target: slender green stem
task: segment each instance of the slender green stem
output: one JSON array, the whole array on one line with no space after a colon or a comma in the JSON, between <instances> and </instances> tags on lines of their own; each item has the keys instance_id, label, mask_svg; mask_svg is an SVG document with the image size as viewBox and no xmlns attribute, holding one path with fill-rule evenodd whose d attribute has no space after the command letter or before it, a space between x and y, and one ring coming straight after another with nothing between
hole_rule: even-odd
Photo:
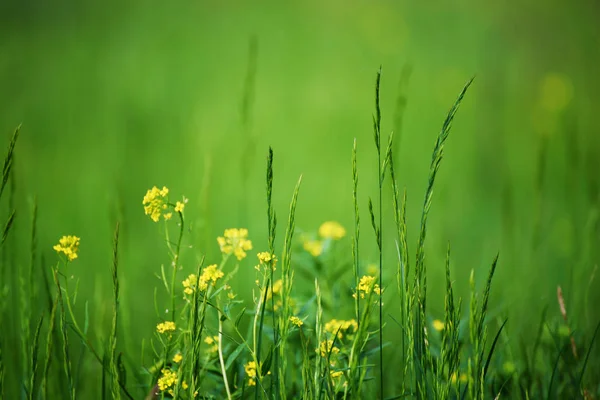
<instances>
[{"instance_id":1,"label":"slender green stem","mask_svg":"<svg viewBox=\"0 0 600 400\"><path fill-rule=\"evenodd\" d=\"M222 338L223 338L222 332L223 330L223 324L221 316L223 316L219 310L218 315L219 319L218 342L218 352L221 369L228 400L231 400L232 398L229 386L228 381L226 370L225 363L223 356Z\"/></svg>"}]
</instances>

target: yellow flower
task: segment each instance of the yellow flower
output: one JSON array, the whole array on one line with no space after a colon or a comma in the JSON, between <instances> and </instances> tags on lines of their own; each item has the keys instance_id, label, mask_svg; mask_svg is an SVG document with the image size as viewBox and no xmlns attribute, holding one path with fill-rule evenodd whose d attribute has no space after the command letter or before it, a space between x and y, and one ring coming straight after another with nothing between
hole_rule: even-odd
<instances>
[{"instance_id":1,"label":"yellow flower","mask_svg":"<svg viewBox=\"0 0 600 400\"><path fill-rule=\"evenodd\" d=\"M362 299L364 299L366 295L372 292L376 293L377 295L381 295L381 290L378 284L375 283L375 277L366 275L361 278L358 286L357 291ZM352 296L356 298L356 293Z\"/></svg>"},{"instance_id":2,"label":"yellow flower","mask_svg":"<svg viewBox=\"0 0 600 400\"><path fill-rule=\"evenodd\" d=\"M165 213L163 216L165 220L170 220L172 216L172 213Z\"/></svg>"},{"instance_id":3,"label":"yellow flower","mask_svg":"<svg viewBox=\"0 0 600 400\"><path fill-rule=\"evenodd\" d=\"M299 317L294 316L290 316L289 320L295 325L298 327L301 327L303 325L303 321L298 318Z\"/></svg>"},{"instance_id":4,"label":"yellow flower","mask_svg":"<svg viewBox=\"0 0 600 400\"><path fill-rule=\"evenodd\" d=\"M196 275L197 274L191 274L181 283L184 287L184 293L190 295L194 292L198 285L198 279Z\"/></svg>"},{"instance_id":5,"label":"yellow flower","mask_svg":"<svg viewBox=\"0 0 600 400\"><path fill-rule=\"evenodd\" d=\"M186 381L183 381L181 386L183 386L181 387L185 390L187 390L189 387Z\"/></svg>"},{"instance_id":6,"label":"yellow flower","mask_svg":"<svg viewBox=\"0 0 600 400\"><path fill-rule=\"evenodd\" d=\"M177 382L177 373L168 369L162 369L162 375L158 380L158 384L160 391L164 391L175 385Z\"/></svg>"},{"instance_id":7,"label":"yellow flower","mask_svg":"<svg viewBox=\"0 0 600 400\"><path fill-rule=\"evenodd\" d=\"M341 377L343 374L343 372L341 371L331 371L330 374L331 378L334 379Z\"/></svg>"},{"instance_id":8,"label":"yellow flower","mask_svg":"<svg viewBox=\"0 0 600 400\"><path fill-rule=\"evenodd\" d=\"M177 363L181 362L181 361L183 358L181 354L182 353L177 353L173 358L173 362Z\"/></svg>"},{"instance_id":9,"label":"yellow flower","mask_svg":"<svg viewBox=\"0 0 600 400\"><path fill-rule=\"evenodd\" d=\"M319 236L325 239L331 239L336 240L340 239L346 235L346 230L338 223L334 221L329 221L322 224L319 229Z\"/></svg>"},{"instance_id":10,"label":"yellow flower","mask_svg":"<svg viewBox=\"0 0 600 400\"><path fill-rule=\"evenodd\" d=\"M256 271L260 271L260 266L271 267L275 272L276 268L275 267L278 260L276 256L275 255L268 252L261 252L256 255L258 256L259 261L259 265L255 266Z\"/></svg>"},{"instance_id":11,"label":"yellow flower","mask_svg":"<svg viewBox=\"0 0 600 400\"><path fill-rule=\"evenodd\" d=\"M256 379L256 362L254 361L249 361L244 367L246 374L248 377L248 385L251 386L255 386L256 384L255 377Z\"/></svg>"},{"instance_id":12,"label":"yellow flower","mask_svg":"<svg viewBox=\"0 0 600 400\"><path fill-rule=\"evenodd\" d=\"M218 237L217 240L222 253L227 255L233 253L239 261L246 257L246 251L253 249L252 248L252 242L247 239L248 234L248 230L243 228L239 229L234 228L230 229L225 229L223 237Z\"/></svg>"},{"instance_id":13,"label":"yellow flower","mask_svg":"<svg viewBox=\"0 0 600 400\"><path fill-rule=\"evenodd\" d=\"M64 236L59 240L59 244L56 245L52 248L59 253L64 253L67 257L69 261L73 261L78 257L77 253L79 248L80 238L76 236Z\"/></svg>"},{"instance_id":14,"label":"yellow flower","mask_svg":"<svg viewBox=\"0 0 600 400\"><path fill-rule=\"evenodd\" d=\"M217 280L223 277L224 273L220 270L219 270L217 265L213 264L204 268L203 272L200 278L200 284L201 288L212 282L213 287L216 284Z\"/></svg>"},{"instance_id":15,"label":"yellow flower","mask_svg":"<svg viewBox=\"0 0 600 400\"><path fill-rule=\"evenodd\" d=\"M173 332L176 330L176 326L174 322L170 321L165 321L167 322L159 323L157 326L157 331L162 334L168 332Z\"/></svg>"},{"instance_id":16,"label":"yellow flower","mask_svg":"<svg viewBox=\"0 0 600 400\"><path fill-rule=\"evenodd\" d=\"M331 354L332 356L338 354L340 350L337 347L333 346L333 340L325 340L320 343L319 349L316 351L320 351L321 357L326 357L330 355Z\"/></svg>"},{"instance_id":17,"label":"yellow flower","mask_svg":"<svg viewBox=\"0 0 600 400\"><path fill-rule=\"evenodd\" d=\"M310 253L313 257L317 257L322 253L323 249L323 242L319 240L305 240L303 246L306 251Z\"/></svg>"},{"instance_id":18,"label":"yellow flower","mask_svg":"<svg viewBox=\"0 0 600 400\"><path fill-rule=\"evenodd\" d=\"M143 202L145 214L150 216L153 221L158 222L162 212L167 208L167 204L164 198L168 195L169 189L165 187L160 191L155 185L152 189L148 190L144 197ZM169 214L165 214L165 219L171 218Z\"/></svg>"},{"instance_id":19,"label":"yellow flower","mask_svg":"<svg viewBox=\"0 0 600 400\"><path fill-rule=\"evenodd\" d=\"M218 336L209 336L204 339L204 342L210 346L207 351L210 353L216 353L218 350L218 346L219 340Z\"/></svg>"},{"instance_id":20,"label":"yellow flower","mask_svg":"<svg viewBox=\"0 0 600 400\"><path fill-rule=\"evenodd\" d=\"M432 323L433 328L437 331L440 332L445 329L445 324L441 320L435 319Z\"/></svg>"},{"instance_id":21,"label":"yellow flower","mask_svg":"<svg viewBox=\"0 0 600 400\"><path fill-rule=\"evenodd\" d=\"M340 339L342 339L344 333L348 334L352 334L358 330L358 325L355 319L346 321L333 319L325 324L325 331L330 332L328 333L335 334Z\"/></svg>"},{"instance_id":22,"label":"yellow flower","mask_svg":"<svg viewBox=\"0 0 600 400\"><path fill-rule=\"evenodd\" d=\"M185 203L178 201L177 200L175 208L175 212L179 212L179 213L183 212L185 207Z\"/></svg>"},{"instance_id":23,"label":"yellow flower","mask_svg":"<svg viewBox=\"0 0 600 400\"><path fill-rule=\"evenodd\" d=\"M453 383L457 383L455 382L459 381L462 383L466 383L468 379L467 375L464 373L462 373L458 376L456 372L454 372L451 376L451 382Z\"/></svg>"}]
</instances>

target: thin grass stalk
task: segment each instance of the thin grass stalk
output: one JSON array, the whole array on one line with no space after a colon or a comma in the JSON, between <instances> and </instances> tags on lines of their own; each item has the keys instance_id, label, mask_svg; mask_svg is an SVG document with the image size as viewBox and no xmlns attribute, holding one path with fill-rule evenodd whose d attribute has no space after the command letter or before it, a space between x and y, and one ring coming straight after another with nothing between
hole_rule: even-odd
<instances>
[{"instance_id":1,"label":"thin grass stalk","mask_svg":"<svg viewBox=\"0 0 600 400\"><path fill-rule=\"evenodd\" d=\"M272 199L273 180L274 170L273 166L274 156L272 148L269 146L267 160L266 182L267 202L267 218L268 240L268 246L271 259L269 263L270 287L272 316L273 336L273 343L277 344L279 340L278 336L279 332L277 327L281 325L277 320L275 309L275 297L273 292L274 272L274 258L275 250L274 246L276 234L276 228L277 222L275 212L273 208ZM279 389L279 381L283 382L286 377L280 376L279 363L279 352L275 352L275 378L273 383L278 390L276 392L276 399L279 395L286 396Z\"/></svg>"},{"instance_id":2,"label":"thin grass stalk","mask_svg":"<svg viewBox=\"0 0 600 400\"><path fill-rule=\"evenodd\" d=\"M109 341L110 356L108 369L111 380L111 389L112 399L119 400L121 396L119 381L119 373L117 363L117 343L118 325L119 303L119 291L118 268L118 255L119 233L120 224L117 222L115 229L113 243L113 256L112 271L113 293L113 314L111 331Z\"/></svg>"},{"instance_id":3,"label":"thin grass stalk","mask_svg":"<svg viewBox=\"0 0 600 400\"><path fill-rule=\"evenodd\" d=\"M40 318L36 328L31 349L30 362L31 369L30 373L28 393L28 399L32 400L36 398L35 393L36 393L35 386L37 374L38 366L38 357L39 339L43 322L43 314Z\"/></svg>"},{"instance_id":4,"label":"thin grass stalk","mask_svg":"<svg viewBox=\"0 0 600 400\"><path fill-rule=\"evenodd\" d=\"M220 366L224 384L228 400L231 400L232 398L231 392L229 386L223 353L222 341L223 339L223 323L222 314L219 310L218 313L218 353Z\"/></svg>"},{"instance_id":5,"label":"thin grass stalk","mask_svg":"<svg viewBox=\"0 0 600 400\"><path fill-rule=\"evenodd\" d=\"M62 356L63 368L67 381L69 397L71 400L75 400L75 388L72 375L72 369L69 351L69 345L67 328L66 313L62 293L62 289L58 277L58 266L54 270L54 281L57 288L58 296L58 300L60 307L60 313L59 317L60 323L60 328L62 335Z\"/></svg>"},{"instance_id":6,"label":"thin grass stalk","mask_svg":"<svg viewBox=\"0 0 600 400\"><path fill-rule=\"evenodd\" d=\"M317 305L317 309L315 321L315 334L317 343L317 347L323 339L322 313L323 313L322 305L321 300L322 300L320 288L319 284L317 279L315 279L315 289ZM314 398L320 397L321 393L321 385L323 373L322 371L323 367L322 366L323 362L320 351L316 351L315 366L313 379L314 389Z\"/></svg>"},{"instance_id":7,"label":"thin grass stalk","mask_svg":"<svg viewBox=\"0 0 600 400\"><path fill-rule=\"evenodd\" d=\"M279 343L280 365L280 391L283 399L286 397L285 379L287 366L287 358L286 354L287 348L287 340L290 328L290 317L293 315L290 301L294 278L294 271L292 268L292 245L295 228L295 218L298 196L302 179L301 175L295 187L290 205L288 220L284 242L282 258L282 281L281 298L282 302L279 327L281 335Z\"/></svg>"},{"instance_id":8,"label":"thin grass stalk","mask_svg":"<svg viewBox=\"0 0 600 400\"><path fill-rule=\"evenodd\" d=\"M50 315L46 340L46 344L44 368L41 384L41 392L46 400L50 398L48 392L47 383L51 365L53 350L54 352L53 346L55 334L55 326L56 314L58 306L59 300L59 295L57 294L51 306Z\"/></svg>"},{"instance_id":9,"label":"thin grass stalk","mask_svg":"<svg viewBox=\"0 0 600 400\"><path fill-rule=\"evenodd\" d=\"M20 133L21 125L19 125L15 130L11 138L7 152L4 160L3 169L3 173L2 182L0 188L0 199L8 182L13 164L14 158L14 151L16 144L18 138Z\"/></svg>"},{"instance_id":10,"label":"thin grass stalk","mask_svg":"<svg viewBox=\"0 0 600 400\"><path fill-rule=\"evenodd\" d=\"M360 225L360 220L358 202L358 181L357 158L357 141L354 137L352 153L352 167L353 189L354 220L354 234L352 243L353 270L355 282L355 290L358 290L360 276L359 263L359 247ZM360 297L356 295L355 302L355 316L357 323L360 323Z\"/></svg>"}]
</instances>

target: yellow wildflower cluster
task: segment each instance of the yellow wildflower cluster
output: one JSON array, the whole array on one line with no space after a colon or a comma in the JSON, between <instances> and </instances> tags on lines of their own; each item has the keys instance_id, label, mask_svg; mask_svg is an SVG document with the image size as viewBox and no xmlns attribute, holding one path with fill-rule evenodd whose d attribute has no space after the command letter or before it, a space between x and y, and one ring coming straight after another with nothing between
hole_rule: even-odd
<instances>
[{"instance_id":1,"label":"yellow wildflower cluster","mask_svg":"<svg viewBox=\"0 0 600 400\"><path fill-rule=\"evenodd\" d=\"M338 240L346 235L346 229L337 222L333 221L329 221L322 224L319 229L319 236L325 239L329 239Z\"/></svg>"},{"instance_id":2,"label":"yellow wildflower cluster","mask_svg":"<svg viewBox=\"0 0 600 400\"><path fill-rule=\"evenodd\" d=\"M252 242L247 239L248 234L248 230L243 228L239 229L233 228L231 229L225 229L223 237L218 237L217 239L221 252L227 255L234 254L239 261L246 257L246 251L252 250Z\"/></svg>"},{"instance_id":3,"label":"yellow wildflower cluster","mask_svg":"<svg viewBox=\"0 0 600 400\"><path fill-rule=\"evenodd\" d=\"M320 239L313 239L305 238L303 241L303 246L306 251L310 253L313 257L317 257L322 254L324 247L324 241L329 240L338 240L346 235L346 229L337 222L333 221L327 221L322 224L319 228L318 233Z\"/></svg>"},{"instance_id":4,"label":"yellow wildflower cluster","mask_svg":"<svg viewBox=\"0 0 600 400\"><path fill-rule=\"evenodd\" d=\"M176 372L169 369L162 369L162 374L160 378L158 380L158 386L161 391L165 391L167 390L176 384L178 380Z\"/></svg>"},{"instance_id":5,"label":"yellow wildflower cluster","mask_svg":"<svg viewBox=\"0 0 600 400\"><path fill-rule=\"evenodd\" d=\"M163 211L167 209L167 203L165 199L170 191L166 186L159 190L155 185L152 189L148 190L144 197L143 202L145 214L150 216L153 221L158 222ZM165 213L163 216L166 221L171 217L171 213Z\"/></svg>"},{"instance_id":6,"label":"yellow wildflower cluster","mask_svg":"<svg viewBox=\"0 0 600 400\"><path fill-rule=\"evenodd\" d=\"M320 240L305 240L303 244L304 249L314 257L317 257L322 253L323 249L323 242Z\"/></svg>"},{"instance_id":7,"label":"yellow wildflower cluster","mask_svg":"<svg viewBox=\"0 0 600 400\"><path fill-rule=\"evenodd\" d=\"M350 335L354 333L358 330L358 326L357 321L353 319L347 321L333 319L325 324L325 330L333 335L337 335L338 339L342 339L344 334Z\"/></svg>"},{"instance_id":8,"label":"yellow wildflower cluster","mask_svg":"<svg viewBox=\"0 0 600 400\"><path fill-rule=\"evenodd\" d=\"M59 253L64 253L67 257L69 261L73 261L78 257L77 253L79 248L80 241L79 237L75 236L67 235L69 236L64 236L59 240L59 244L56 245L52 248Z\"/></svg>"},{"instance_id":9,"label":"yellow wildflower cluster","mask_svg":"<svg viewBox=\"0 0 600 400\"><path fill-rule=\"evenodd\" d=\"M320 351L321 357L328 357L329 355L333 356L338 354L340 350L339 348L333 345L333 340L325 340L320 343L319 348L317 351Z\"/></svg>"},{"instance_id":10,"label":"yellow wildflower cluster","mask_svg":"<svg viewBox=\"0 0 600 400\"><path fill-rule=\"evenodd\" d=\"M167 322L159 323L157 326L157 332L162 334L164 333L168 333L173 332L176 330L176 326L174 322L170 321L165 321Z\"/></svg>"},{"instance_id":11,"label":"yellow wildflower cluster","mask_svg":"<svg viewBox=\"0 0 600 400\"><path fill-rule=\"evenodd\" d=\"M298 318L299 317L294 316L290 316L289 321L290 319L290 322L298 327L301 327L303 325L303 321Z\"/></svg>"},{"instance_id":12,"label":"yellow wildflower cluster","mask_svg":"<svg viewBox=\"0 0 600 400\"><path fill-rule=\"evenodd\" d=\"M262 266L266 268L272 268L273 271L277 270L276 269L276 264L278 260L276 256L277 255L272 254L269 252L261 252L257 254L257 258L259 259L259 265L255 266L256 271L260 271Z\"/></svg>"},{"instance_id":13,"label":"yellow wildflower cluster","mask_svg":"<svg viewBox=\"0 0 600 400\"><path fill-rule=\"evenodd\" d=\"M207 351L210 353L216 353L218 350L219 337L217 336L207 336L204 340L204 342L210 346Z\"/></svg>"},{"instance_id":14,"label":"yellow wildflower cluster","mask_svg":"<svg viewBox=\"0 0 600 400\"><path fill-rule=\"evenodd\" d=\"M458 375L455 371L451 376L451 382L455 384L458 381L462 383L466 383L468 379L467 375L464 373L460 373L460 375Z\"/></svg>"},{"instance_id":15,"label":"yellow wildflower cluster","mask_svg":"<svg viewBox=\"0 0 600 400\"><path fill-rule=\"evenodd\" d=\"M330 374L331 378L334 379L340 378L343 374L343 372L341 371L331 371Z\"/></svg>"},{"instance_id":16,"label":"yellow wildflower cluster","mask_svg":"<svg viewBox=\"0 0 600 400\"><path fill-rule=\"evenodd\" d=\"M277 311L282 305L282 301L280 297L282 291L283 285L282 279L278 279L280 280L275 281L272 286L272 290L273 296L277 296L274 303L274 310ZM271 298L271 290L267 290L266 300L268 301L267 305L271 307L271 302L269 301ZM291 305L293 299L289 299Z\"/></svg>"},{"instance_id":17,"label":"yellow wildflower cluster","mask_svg":"<svg viewBox=\"0 0 600 400\"><path fill-rule=\"evenodd\" d=\"M196 274L190 274L182 283L184 290L184 294L191 295L197 289L203 291L207 289L209 284L215 285L218 280L224 276L224 273L220 270L219 270L217 265L213 264L204 268L202 275L198 278Z\"/></svg>"},{"instance_id":18,"label":"yellow wildflower cluster","mask_svg":"<svg viewBox=\"0 0 600 400\"><path fill-rule=\"evenodd\" d=\"M256 362L254 361L249 361L244 367L246 374L248 378L248 385L251 386L255 386L256 384L256 373L257 375L256 366Z\"/></svg>"},{"instance_id":19,"label":"yellow wildflower cluster","mask_svg":"<svg viewBox=\"0 0 600 400\"><path fill-rule=\"evenodd\" d=\"M185 206L185 202L183 202L177 201L175 206L174 211L177 212L182 213L184 210Z\"/></svg>"},{"instance_id":20,"label":"yellow wildflower cluster","mask_svg":"<svg viewBox=\"0 0 600 400\"><path fill-rule=\"evenodd\" d=\"M377 295L381 295L381 290L379 286L375 281L375 277L371 276L365 275L360 280L357 290L359 294L361 299L364 299L366 294L367 295L373 292L377 294ZM352 297L356 298L357 294L355 293Z\"/></svg>"},{"instance_id":21,"label":"yellow wildflower cluster","mask_svg":"<svg viewBox=\"0 0 600 400\"><path fill-rule=\"evenodd\" d=\"M440 332L444 330L445 326L444 322L440 321L442 320L435 319L432 323L433 329L439 332Z\"/></svg>"}]
</instances>

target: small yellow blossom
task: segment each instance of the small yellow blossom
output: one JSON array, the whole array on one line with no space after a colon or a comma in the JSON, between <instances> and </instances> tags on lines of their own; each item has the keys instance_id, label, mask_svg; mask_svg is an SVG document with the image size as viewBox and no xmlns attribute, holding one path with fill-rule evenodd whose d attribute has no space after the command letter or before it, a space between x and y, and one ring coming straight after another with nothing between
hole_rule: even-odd
<instances>
[{"instance_id":1,"label":"small yellow blossom","mask_svg":"<svg viewBox=\"0 0 600 400\"><path fill-rule=\"evenodd\" d=\"M162 375L158 380L158 386L161 391L165 391L173 386L177 383L177 373L168 369L162 369Z\"/></svg>"},{"instance_id":2,"label":"small yellow blossom","mask_svg":"<svg viewBox=\"0 0 600 400\"><path fill-rule=\"evenodd\" d=\"M318 257L322 253L323 249L323 242L319 240L305 240L303 245L304 249L314 257Z\"/></svg>"},{"instance_id":3,"label":"small yellow blossom","mask_svg":"<svg viewBox=\"0 0 600 400\"><path fill-rule=\"evenodd\" d=\"M335 335L340 339L342 339L344 334L353 334L358 330L358 326L357 321L353 319L347 321L333 319L325 324L325 331Z\"/></svg>"},{"instance_id":4,"label":"small yellow blossom","mask_svg":"<svg viewBox=\"0 0 600 400\"><path fill-rule=\"evenodd\" d=\"M364 299L366 294L367 295L372 292L376 293L377 295L381 295L381 290L378 284L375 283L375 277L366 275L360 279L359 285L356 291L360 294L360 298ZM356 293L352 296L356 298Z\"/></svg>"},{"instance_id":5,"label":"small yellow blossom","mask_svg":"<svg viewBox=\"0 0 600 400\"><path fill-rule=\"evenodd\" d=\"M52 248L59 253L64 253L67 257L69 261L73 261L78 257L77 253L79 248L80 238L76 236L64 236L59 240L59 244L56 245Z\"/></svg>"},{"instance_id":6,"label":"small yellow blossom","mask_svg":"<svg viewBox=\"0 0 600 400\"><path fill-rule=\"evenodd\" d=\"M224 273L220 270L219 270L217 265L213 264L204 268L203 272L200 278L200 282L202 282L200 286L204 286L202 284L203 282L206 286L208 283L212 283L213 287L216 284L217 280L223 277Z\"/></svg>"},{"instance_id":7,"label":"small yellow blossom","mask_svg":"<svg viewBox=\"0 0 600 400\"><path fill-rule=\"evenodd\" d=\"M331 354L332 356L338 354L340 350L337 347L333 346L333 340L325 340L320 343L319 349L316 351L320 351L321 357L326 357L330 355Z\"/></svg>"},{"instance_id":8,"label":"small yellow blossom","mask_svg":"<svg viewBox=\"0 0 600 400\"><path fill-rule=\"evenodd\" d=\"M451 376L451 382L455 384L458 380L459 381L462 383L466 383L468 379L467 375L465 373L461 373L459 376L455 371Z\"/></svg>"},{"instance_id":9,"label":"small yellow blossom","mask_svg":"<svg viewBox=\"0 0 600 400\"><path fill-rule=\"evenodd\" d=\"M218 237L217 241L223 254L234 254L239 261L246 257L247 253L245 252L252 249L252 242L247 239L248 233L248 229L242 229L233 228L231 229L225 229L223 237Z\"/></svg>"},{"instance_id":10,"label":"small yellow blossom","mask_svg":"<svg viewBox=\"0 0 600 400\"><path fill-rule=\"evenodd\" d=\"M441 320L435 319L432 323L433 328L437 331L440 332L445 329L445 324Z\"/></svg>"},{"instance_id":11,"label":"small yellow blossom","mask_svg":"<svg viewBox=\"0 0 600 400\"><path fill-rule=\"evenodd\" d=\"M256 362L254 361L249 361L244 367L246 374L248 377L248 385L251 386L255 386L256 384L256 380L255 382L256 376Z\"/></svg>"},{"instance_id":12,"label":"small yellow blossom","mask_svg":"<svg viewBox=\"0 0 600 400\"><path fill-rule=\"evenodd\" d=\"M331 378L334 379L341 377L343 374L343 372L341 371L331 371L330 374Z\"/></svg>"},{"instance_id":13,"label":"small yellow blossom","mask_svg":"<svg viewBox=\"0 0 600 400\"><path fill-rule=\"evenodd\" d=\"M227 293L227 297L232 300L236 298L234 297L236 297L238 296L231 291L230 291Z\"/></svg>"},{"instance_id":14,"label":"small yellow blossom","mask_svg":"<svg viewBox=\"0 0 600 400\"><path fill-rule=\"evenodd\" d=\"M178 201L177 200L174 210L175 212L179 212L179 213L183 212L185 207L185 203Z\"/></svg>"},{"instance_id":15,"label":"small yellow blossom","mask_svg":"<svg viewBox=\"0 0 600 400\"><path fill-rule=\"evenodd\" d=\"M182 353L177 353L173 358L173 362L177 363L181 362L181 361L183 358L181 354Z\"/></svg>"},{"instance_id":16,"label":"small yellow blossom","mask_svg":"<svg viewBox=\"0 0 600 400\"><path fill-rule=\"evenodd\" d=\"M189 386L186 381L183 381L181 386L182 386L183 389L186 390L190 387Z\"/></svg>"},{"instance_id":17,"label":"small yellow blossom","mask_svg":"<svg viewBox=\"0 0 600 400\"><path fill-rule=\"evenodd\" d=\"M162 334L168 332L173 332L176 330L176 326L174 322L170 321L165 321L167 322L159 323L157 326L157 331Z\"/></svg>"},{"instance_id":18,"label":"small yellow blossom","mask_svg":"<svg viewBox=\"0 0 600 400\"><path fill-rule=\"evenodd\" d=\"M204 342L210 346L207 351L210 353L216 353L218 350L219 337L217 336L209 336L204 339Z\"/></svg>"},{"instance_id":19,"label":"small yellow blossom","mask_svg":"<svg viewBox=\"0 0 600 400\"><path fill-rule=\"evenodd\" d=\"M196 275L197 274L191 274L181 283L184 287L184 293L188 295L190 295L194 292L198 285L198 279Z\"/></svg>"},{"instance_id":20,"label":"small yellow blossom","mask_svg":"<svg viewBox=\"0 0 600 400\"><path fill-rule=\"evenodd\" d=\"M165 220L170 220L172 217L172 213L168 212L170 213L165 213L163 216Z\"/></svg>"},{"instance_id":21,"label":"small yellow blossom","mask_svg":"<svg viewBox=\"0 0 600 400\"><path fill-rule=\"evenodd\" d=\"M319 236L325 239L329 239L338 240L346 235L346 230L337 222L333 221L329 221L322 224L319 229Z\"/></svg>"},{"instance_id":22,"label":"small yellow blossom","mask_svg":"<svg viewBox=\"0 0 600 400\"><path fill-rule=\"evenodd\" d=\"M298 318L299 317L294 316L290 316L289 320L295 325L298 327L301 327L303 325L303 321Z\"/></svg>"},{"instance_id":23,"label":"small yellow blossom","mask_svg":"<svg viewBox=\"0 0 600 400\"><path fill-rule=\"evenodd\" d=\"M148 190L144 197L143 202L145 214L150 216L153 221L158 222L162 212L167 208L167 204L165 200L169 192L169 189L165 187L161 190L154 186L152 189ZM165 215L165 219L171 218L169 216L168 218L166 213Z\"/></svg>"},{"instance_id":24,"label":"small yellow blossom","mask_svg":"<svg viewBox=\"0 0 600 400\"><path fill-rule=\"evenodd\" d=\"M278 260L276 256L275 255L268 252L261 252L257 254L257 256L259 260L259 265L255 266L255 270L259 271L261 270L261 266L263 266L267 268L272 268L274 272L276 269L275 267Z\"/></svg>"}]
</instances>

